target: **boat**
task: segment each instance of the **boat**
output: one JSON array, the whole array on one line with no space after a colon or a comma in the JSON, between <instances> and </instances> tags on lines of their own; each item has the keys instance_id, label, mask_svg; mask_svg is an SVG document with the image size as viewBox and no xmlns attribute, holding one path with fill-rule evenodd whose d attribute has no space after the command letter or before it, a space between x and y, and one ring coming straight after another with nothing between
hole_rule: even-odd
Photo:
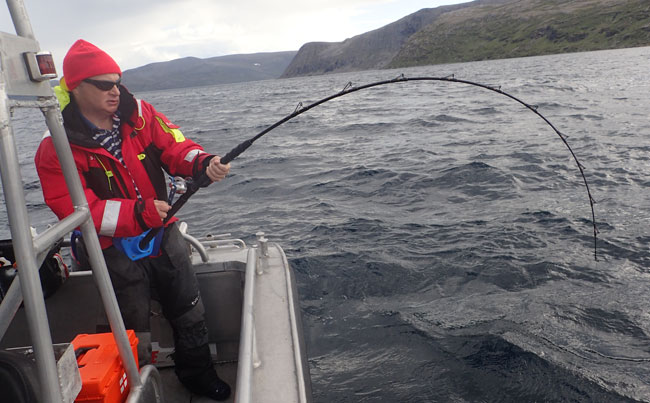
<instances>
[{"instance_id":1,"label":"boat","mask_svg":"<svg viewBox=\"0 0 650 403\"><path fill-rule=\"evenodd\" d=\"M12 239L0 243L0 261L5 263L4 272L16 274L3 290L0 313L0 386L9 383L2 365L16 357L22 359L25 379L34 379L26 384L37 402L66 403L77 401L105 401L79 397L91 381L80 372L81 360L95 350L111 352L116 364L109 366L116 375L117 402L207 402L211 400L190 394L177 380L173 370L171 329L154 302L151 319L151 340L153 351L151 363L139 367L134 354L137 338L124 327L97 237L61 121L58 103L49 83L56 75L51 53L40 51L22 0L8 0L7 4L17 35L0 32L0 170ZM294 274L281 246L268 240L263 232L258 232L253 245L227 235L210 235L198 238L189 233L187 223L180 223L181 228L201 289L214 364L218 374L234 388L229 401L246 402L311 402L311 386ZM30 226L11 120L12 108L37 108L42 111L55 145L75 208L74 213L37 235ZM67 237L76 228L80 228L89 257L90 271L65 262L66 250L73 242ZM39 267L41 278L44 272L54 273L55 281L47 286L39 279ZM109 333L97 333L98 326L110 329ZM85 347L79 347L80 340L93 340Z\"/></svg>"}]
</instances>

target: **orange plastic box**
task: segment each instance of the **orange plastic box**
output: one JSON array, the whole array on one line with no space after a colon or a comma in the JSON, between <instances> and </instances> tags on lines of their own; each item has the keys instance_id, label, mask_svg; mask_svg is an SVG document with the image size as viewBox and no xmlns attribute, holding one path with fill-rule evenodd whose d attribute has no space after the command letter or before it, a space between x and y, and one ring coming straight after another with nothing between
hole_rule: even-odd
<instances>
[{"instance_id":1,"label":"orange plastic box","mask_svg":"<svg viewBox=\"0 0 650 403\"><path fill-rule=\"evenodd\" d=\"M103 333L101 334L79 334L72 342L76 355L82 382L82 389L74 402L95 403L121 403L126 400L129 390L126 374L112 333ZM138 341L133 330L127 330L127 334L137 365L137 345Z\"/></svg>"}]
</instances>

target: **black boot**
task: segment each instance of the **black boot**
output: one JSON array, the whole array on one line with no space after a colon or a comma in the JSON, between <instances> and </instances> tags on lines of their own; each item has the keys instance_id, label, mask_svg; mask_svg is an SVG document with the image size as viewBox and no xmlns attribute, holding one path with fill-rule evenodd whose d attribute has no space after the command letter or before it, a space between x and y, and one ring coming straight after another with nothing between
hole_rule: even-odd
<instances>
[{"instance_id":1,"label":"black boot","mask_svg":"<svg viewBox=\"0 0 650 403\"><path fill-rule=\"evenodd\" d=\"M177 349L174 355L175 365L175 371L181 383L193 393L211 398L211 399L220 401L225 400L230 396L231 391L229 385L219 378L213 366L210 353L209 346L207 344L192 349L184 350Z\"/></svg>"},{"instance_id":2,"label":"black boot","mask_svg":"<svg viewBox=\"0 0 650 403\"><path fill-rule=\"evenodd\" d=\"M206 370L201 374L199 376L182 380L181 381L185 387L189 389L193 393L208 397L214 400L221 401L226 400L230 396L231 390L228 384L219 378L214 368L211 368Z\"/></svg>"}]
</instances>

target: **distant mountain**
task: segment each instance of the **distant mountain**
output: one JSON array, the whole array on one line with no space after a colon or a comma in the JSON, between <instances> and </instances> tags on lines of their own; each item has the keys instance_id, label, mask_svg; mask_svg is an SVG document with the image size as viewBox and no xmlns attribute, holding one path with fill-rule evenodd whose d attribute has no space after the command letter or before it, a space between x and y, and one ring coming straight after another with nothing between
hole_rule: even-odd
<instances>
[{"instance_id":1,"label":"distant mountain","mask_svg":"<svg viewBox=\"0 0 650 403\"><path fill-rule=\"evenodd\" d=\"M308 43L303 45L281 77L288 77L371 69L389 68L548 54L643 46L650 46L650 0L477 0L468 3L421 10L386 26L337 43Z\"/></svg>"},{"instance_id":2,"label":"distant mountain","mask_svg":"<svg viewBox=\"0 0 650 403\"><path fill-rule=\"evenodd\" d=\"M650 0L476 0L471 2L454 5L423 9L378 29L338 42L308 42L297 51L222 56L204 59L190 57L152 64L123 72L123 83L133 91L142 91L189 87L341 72L528 56L548 54L643 46L650 46Z\"/></svg>"},{"instance_id":3,"label":"distant mountain","mask_svg":"<svg viewBox=\"0 0 650 403\"><path fill-rule=\"evenodd\" d=\"M460 5L444 6L432 9L424 9L383 27L348 39L342 42L311 42L302 46L291 63L281 76L288 77L350 71L386 68L411 36L447 12L467 7L466 3Z\"/></svg>"},{"instance_id":4,"label":"distant mountain","mask_svg":"<svg viewBox=\"0 0 650 403\"><path fill-rule=\"evenodd\" d=\"M144 91L201 86L270 79L278 78L289 64L297 52L293 51L280 52L232 55L203 59L192 57L188 57L165 62L153 63L137 68L124 71L122 81L127 88L132 91Z\"/></svg>"}]
</instances>

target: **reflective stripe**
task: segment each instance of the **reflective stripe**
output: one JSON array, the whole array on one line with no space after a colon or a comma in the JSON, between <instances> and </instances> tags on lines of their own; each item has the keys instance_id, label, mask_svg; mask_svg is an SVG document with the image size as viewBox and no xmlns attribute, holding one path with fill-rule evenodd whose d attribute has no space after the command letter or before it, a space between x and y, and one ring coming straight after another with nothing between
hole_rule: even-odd
<instances>
[{"instance_id":1,"label":"reflective stripe","mask_svg":"<svg viewBox=\"0 0 650 403\"><path fill-rule=\"evenodd\" d=\"M180 129L176 128L170 128L159 116L155 116L156 119L159 123L161 127L165 132L171 134L174 139L178 143L186 141Z\"/></svg>"},{"instance_id":2,"label":"reflective stripe","mask_svg":"<svg viewBox=\"0 0 650 403\"><path fill-rule=\"evenodd\" d=\"M117 226L121 204L119 201L107 200L105 206L104 212L100 229L99 234L105 236L113 236L115 232Z\"/></svg>"},{"instance_id":3,"label":"reflective stripe","mask_svg":"<svg viewBox=\"0 0 650 403\"><path fill-rule=\"evenodd\" d=\"M138 109L138 116L141 121L142 119L142 124L140 127L136 127L133 129L138 130L142 130L144 127L146 123L142 113L142 100L140 99L136 99L136 101Z\"/></svg>"},{"instance_id":4,"label":"reflective stripe","mask_svg":"<svg viewBox=\"0 0 650 403\"><path fill-rule=\"evenodd\" d=\"M181 131L182 130L178 129L174 128L176 129L170 129L171 131L171 133L174 138L176 142L184 142L185 140L184 136Z\"/></svg>"},{"instance_id":5,"label":"reflective stripe","mask_svg":"<svg viewBox=\"0 0 650 403\"><path fill-rule=\"evenodd\" d=\"M198 149L194 149L187 153L184 159L184 160L188 162L192 162L196 156L200 154L205 153L204 151Z\"/></svg>"},{"instance_id":6,"label":"reflective stripe","mask_svg":"<svg viewBox=\"0 0 650 403\"><path fill-rule=\"evenodd\" d=\"M48 137L51 137L51 134L49 130L46 130L42 137L42 139L44 139Z\"/></svg>"}]
</instances>

